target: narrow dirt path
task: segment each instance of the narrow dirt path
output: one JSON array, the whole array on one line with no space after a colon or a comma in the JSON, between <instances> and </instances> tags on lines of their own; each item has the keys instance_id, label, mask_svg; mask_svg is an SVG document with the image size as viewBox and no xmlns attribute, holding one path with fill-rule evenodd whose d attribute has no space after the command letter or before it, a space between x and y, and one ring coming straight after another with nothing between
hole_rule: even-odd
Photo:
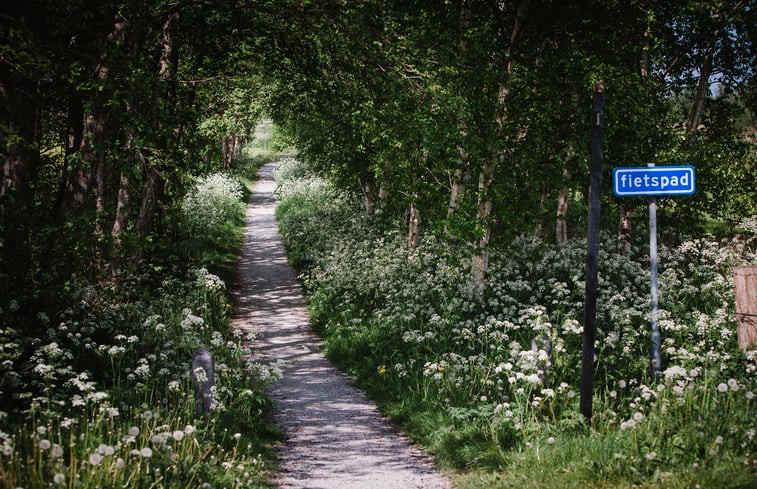
<instances>
[{"instance_id":1,"label":"narrow dirt path","mask_svg":"<svg viewBox=\"0 0 757 489\"><path fill-rule=\"evenodd\" d=\"M277 481L279 487L290 489L450 489L452 484L435 472L430 458L413 448L407 440L393 431L387 419L382 417L373 403L322 355L318 338L311 332L302 293L294 271L287 263L274 216L273 179L274 164L262 168L248 208L243 251L239 267L234 328L255 329L260 337L254 347L268 361L284 361L283 377L268 390L275 403L274 420L287 439L280 451L281 471Z\"/></svg>"}]
</instances>

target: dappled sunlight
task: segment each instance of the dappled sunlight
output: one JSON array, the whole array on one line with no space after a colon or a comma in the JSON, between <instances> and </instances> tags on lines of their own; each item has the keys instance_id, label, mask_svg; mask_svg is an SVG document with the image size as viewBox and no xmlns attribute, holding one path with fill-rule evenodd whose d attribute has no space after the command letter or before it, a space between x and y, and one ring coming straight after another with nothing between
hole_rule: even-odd
<instances>
[{"instance_id":1,"label":"dappled sunlight","mask_svg":"<svg viewBox=\"0 0 757 489\"><path fill-rule=\"evenodd\" d=\"M435 474L428 457L412 449L407 441L393 431L389 422L381 416L374 404L322 355L320 339L312 333L302 291L294 271L287 262L286 254L278 234L274 211L272 164L262 168L248 208L243 254L239 262L237 288L233 295L235 300L233 328L257 332L253 345L257 361L274 363L282 371L282 378L267 389L275 404L274 419L288 440L281 448L281 488L332 488L339 487L362 488L405 488L409 487L446 488L448 483Z\"/></svg>"}]
</instances>

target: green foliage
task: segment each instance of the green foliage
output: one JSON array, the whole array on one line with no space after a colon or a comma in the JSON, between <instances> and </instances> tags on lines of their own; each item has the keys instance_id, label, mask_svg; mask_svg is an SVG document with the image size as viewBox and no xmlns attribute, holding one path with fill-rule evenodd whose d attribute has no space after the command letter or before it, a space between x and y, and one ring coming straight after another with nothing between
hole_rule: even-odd
<instances>
[{"instance_id":1,"label":"green foliage","mask_svg":"<svg viewBox=\"0 0 757 489\"><path fill-rule=\"evenodd\" d=\"M749 413L754 407L754 349L744 354L736 350L731 267L757 259L753 230L732 241L685 238L660 250L661 328L663 335L663 378L658 382L649 377L648 276L646 256L636 247L630 259L613 253L614 239L604 239L600 259L600 295L597 314L598 332L594 426L588 428L578 412L578 400L585 258L585 243L577 239L562 247L520 237L492 254L491 275L482 294L473 293L465 279L468 252L427 236L423 246L410 252L402 236L393 230L369 231L355 201L339 197L330 183L288 164L279 174L279 217L287 247L303 270L311 317L323 335L327 353L362 384L402 426L448 465L491 471L496 475L480 475L495 487L515 487L528 476L533 487L590 486L671 483L671 487L684 487L707 468L716 474L735 469L734 477L719 482L738 488L753 476L754 433Z\"/></svg>"},{"instance_id":2,"label":"green foliage","mask_svg":"<svg viewBox=\"0 0 757 489\"><path fill-rule=\"evenodd\" d=\"M185 196L181 205L179 225L182 235L182 244L185 251L193 262L204 266L220 262L223 255L219 256L218 253L235 253L241 244L241 236L240 227L244 221L243 187L236 178L222 173L216 173L198 179L189 193Z\"/></svg>"},{"instance_id":3,"label":"green foliage","mask_svg":"<svg viewBox=\"0 0 757 489\"><path fill-rule=\"evenodd\" d=\"M262 389L280 374L277 368L252 361L249 345L255 336L229 329L230 299L223 280L203 267L219 268L219 260L236 251L244 209L240 184L232 177L217 173L199 180L182 207L181 240L174 244L173 254L141 263L138 272L113 269L110 279L94 281L86 274L78 274L57 288L54 282L45 282L46 302L19 294L0 305L0 447L0 486L41 488L62 484L79 487L110 487L133 484L140 487L268 487L272 456L269 446L276 435L267 418L272 405ZM191 375L191 358L201 347L212 353L215 367L214 410L202 417L197 417ZM183 249L194 256L194 266L165 266L186 261L178 252Z\"/></svg>"}]
</instances>

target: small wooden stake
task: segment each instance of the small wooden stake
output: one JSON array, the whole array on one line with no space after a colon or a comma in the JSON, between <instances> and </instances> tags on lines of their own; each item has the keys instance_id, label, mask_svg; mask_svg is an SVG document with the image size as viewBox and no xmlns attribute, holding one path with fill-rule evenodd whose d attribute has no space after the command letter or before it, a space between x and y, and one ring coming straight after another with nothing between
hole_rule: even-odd
<instances>
[{"instance_id":1,"label":"small wooden stake","mask_svg":"<svg viewBox=\"0 0 757 489\"><path fill-rule=\"evenodd\" d=\"M757 344L757 266L734 267L735 304L736 306L736 316L738 323L738 328L737 332L739 349L745 350L751 346Z\"/></svg>"}]
</instances>

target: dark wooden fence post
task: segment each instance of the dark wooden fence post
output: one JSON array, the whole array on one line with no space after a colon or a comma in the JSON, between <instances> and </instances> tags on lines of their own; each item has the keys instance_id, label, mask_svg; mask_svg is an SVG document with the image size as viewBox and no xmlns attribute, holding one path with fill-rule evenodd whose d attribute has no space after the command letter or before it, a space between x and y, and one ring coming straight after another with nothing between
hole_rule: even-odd
<instances>
[{"instance_id":1,"label":"dark wooden fence post","mask_svg":"<svg viewBox=\"0 0 757 489\"><path fill-rule=\"evenodd\" d=\"M591 424L592 411L595 344L596 321L597 283L599 255L599 236L601 192L603 135L604 117L604 89L602 83L597 83L594 90L592 117L592 128L590 170L589 203L587 242L587 257L585 287L584 327L583 336L580 396L580 411Z\"/></svg>"}]
</instances>

